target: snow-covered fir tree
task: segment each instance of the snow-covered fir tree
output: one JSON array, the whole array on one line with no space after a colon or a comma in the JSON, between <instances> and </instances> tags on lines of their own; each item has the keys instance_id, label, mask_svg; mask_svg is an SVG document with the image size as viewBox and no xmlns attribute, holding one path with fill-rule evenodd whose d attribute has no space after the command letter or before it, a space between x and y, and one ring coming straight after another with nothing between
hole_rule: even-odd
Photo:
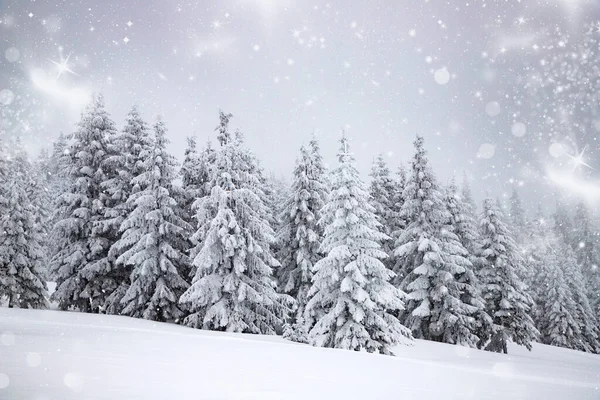
<instances>
[{"instance_id":1,"label":"snow-covered fir tree","mask_svg":"<svg viewBox=\"0 0 600 400\"><path fill-rule=\"evenodd\" d=\"M57 239L51 264L51 270L57 284L56 290L52 297L58 303L58 307L64 310L72 308L86 312L98 312L104 309L107 298L122 284L114 276L113 263L108 256L108 251L116 240L112 227L105 227L105 210L112 205L110 195L103 189L102 183L114 177L115 171L110 168L105 169L106 160L116 153L113 143L116 130L113 122L105 109L103 97L99 95L93 98L92 102L83 114L66 155L66 174L69 185L68 190L60 196L56 210L61 219L55 223L52 235Z\"/></svg>"},{"instance_id":2,"label":"snow-covered fir tree","mask_svg":"<svg viewBox=\"0 0 600 400\"><path fill-rule=\"evenodd\" d=\"M510 340L529 349L539 333L535 327L530 314L533 305L533 301L525 286L518 277L517 273L522 267L523 260L508 228L502 219L502 215L494 201L488 198L484 201L482 218L480 224L481 245L477 254L482 264L478 270L487 311L492 318L494 324L490 342L486 346L487 350L507 353L507 341Z\"/></svg>"},{"instance_id":3,"label":"snow-covered fir tree","mask_svg":"<svg viewBox=\"0 0 600 400\"><path fill-rule=\"evenodd\" d=\"M563 255L558 252L563 249L554 247L550 248L544 259L545 264L545 272L540 283L547 293L538 306L540 318L539 333L539 337L542 342L550 345L568 348L578 348L581 335L579 324L576 320L576 305L571 294L570 288L566 281L563 270L565 260Z\"/></svg>"},{"instance_id":4,"label":"snow-covered fir tree","mask_svg":"<svg viewBox=\"0 0 600 400\"><path fill-rule=\"evenodd\" d=\"M572 241L571 243L583 272L584 276L589 283L588 290L589 299L596 314L596 318L600 320L600 241L598 231L593 221L586 204L582 202L577 204L573 221Z\"/></svg>"},{"instance_id":5,"label":"snow-covered fir tree","mask_svg":"<svg viewBox=\"0 0 600 400\"><path fill-rule=\"evenodd\" d=\"M468 211L470 211L471 217L475 219L477 214L477 204L473 197L469 179L466 173L463 174L461 189L461 197L468 207Z\"/></svg>"},{"instance_id":6,"label":"snow-covered fir tree","mask_svg":"<svg viewBox=\"0 0 600 400\"><path fill-rule=\"evenodd\" d=\"M462 297L464 282L459 282L459 277L472 267L467 252L450 226L450 217L443 202L443 198L435 177L428 163L422 137L418 136L414 143L416 152L412 162L412 171L403 194L404 202L401 211L401 217L408 223L397 239L395 254L398 259L395 268L397 275L396 284L407 293L406 310L401 313L401 321L410 329L416 338L475 346L478 339L473 333L476 327L474 318L477 308L463 302Z\"/></svg>"},{"instance_id":7,"label":"snow-covered fir tree","mask_svg":"<svg viewBox=\"0 0 600 400\"><path fill-rule=\"evenodd\" d=\"M184 252L187 248L186 234L189 230L185 221L180 218L176 210L178 206L172 195L177 163L173 156L168 153L166 147L168 143L164 123L160 120L154 125L155 139L151 149L143 148L139 154L138 174L131 179L131 184L137 188L129 197L127 202L132 211L121 225L122 237L114 246L118 249L126 249L117 260L117 264L131 267L131 283L121 301L124 307L121 314L159 321L176 321L184 315L178 304L179 297L189 286L179 273L188 262Z\"/></svg>"},{"instance_id":8,"label":"snow-covered fir tree","mask_svg":"<svg viewBox=\"0 0 600 400\"><path fill-rule=\"evenodd\" d=\"M570 347L592 353L600 353L600 327L596 316L590 304L587 285L580 266L577 262L576 255L569 245L559 242L558 251L562 258L562 267L567 285L569 289L569 296L575 304L575 310L574 317L578 325L580 333L576 346Z\"/></svg>"},{"instance_id":9,"label":"snow-covered fir tree","mask_svg":"<svg viewBox=\"0 0 600 400\"><path fill-rule=\"evenodd\" d=\"M383 249L389 257L384 263L390 268L394 267L391 263L395 259L392 257L394 246L393 235L396 222L399 216L395 209L394 205L396 185L382 154L379 154L373 162L370 174L371 182L369 187L370 203L374 207L376 216L381 225L381 231L390 238L382 242Z\"/></svg>"},{"instance_id":10,"label":"snow-covered fir tree","mask_svg":"<svg viewBox=\"0 0 600 400\"><path fill-rule=\"evenodd\" d=\"M188 137L184 160L181 167L180 173L184 198L182 206L188 223L195 227L195 213L192 208L192 204L198 199L208 195L207 186L211 178L211 169L215 159L215 152L209 140L200 152L197 151L196 137Z\"/></svg>"},{"instance_id":11,"label":"snow-covered fir tree","mask_svg":"<svg viewBox=\"0 0 600 400\"><path fill-rule=\"evenodd\" d=\"M196 234L203 239L196 238L197 245L193 252L196 271L190 288L182 295L180 302L191 314L183 321L188 326L206 329L240 332L274 334L276 328L282 325L287 316L292 299L275 291L272 268L280 265L271 253L270 246L274 238L273 231L264 217L266 212L262 197L256 160L244 146L241 134L232 139L228 126L231 116L221 112L218 137L221 147L217 152L212 176L209 184L210 194L197 200L195 204L199 228Z\"/></svg>"},{"instance_id":12,"label":"snow-covered fir tree","mask_svg":"<svg viewBox=\"0 0 600 400\"><path fill-rule=\"evenodd\" d=\"M509 219L512 225L514 230L519 232L523 232L525 228L527 223L525 214L519 194L517 190L513 187L511 195L509 199Z\"/></svg>"},{"instance_id":13,"label":"snow-covered fir tree","mask_svg":"<svg viewBox=\"0 0 600 400\"><path fill-rule=\"evenodd\" d=\"M395 187L392 193L392 211L395 217L391 222L392 224L390 229L392 233L392 238L396 241L401 232L406 226L406 222L403 218L400 212L404 203L403 193L407 183L407 173L405 165L401 163L397 170L396 177L394 184ZM396 258L392 253L391 258Z\"/></svg>"},{"instance_id":14,"label":"snow-covered fir tree","mask_svg":"<svg viewBox=\"0 0 600 400\"><path fill-rule=\"evenodd\" d=\"M2 195L0 199L2 203L3 213L0 217L0 299L7 298L9 307L30 308L47 308L47 289L42 269L42 265L45 258L44 245L44 231L37 216L38 207L31 201L32 167L18 142L13 144L13 150L8 163L2 163L4 177Z\"/></svg>"},{"instance_id":15,"label":"snow-covered fir tree","mask_svg":"<svg viewBox=\"0 0 600 400\"><path fill-rule=\"evenodd\" d=\"M294 315L286 331L292 340L306 339L306 328L303 317L308 293L312 283L313 271L314 264L322 257L319 250L322 240L323 232L318 223L321 216L321 210L327 197L323 183L322 171L315 167L314 159L306 148L302 146L295 166L291 190L284 204L281 216L282 227L278 232L278 240L280 245L279 258L281 266L277 271L280 290L296 299L297 305Z\"/></svg>"},{"instance_id":16,"label":"snow-covered fir tree","mask_svg":"<svg viewBox=\"0 0 600 400\"><path fill-rule=\"evenodd\" d=\"M528 292L532 298L534 305L531 311L531 315L536 327L539 331L543 325L544 313L544 306L547 297L548 271L548 263L547 259L554 250L557 245L560 238L554 235L550 225L544 217L540 208L532 220L528 223L525 242L523 249L523 258L528 268L532 273L530 279L527 283L528 287Z\"/></svg>"},{"instance_id":17,"label":"snow-covered fir tree","mask_svg":"<svg viewBox=\"0 0 600 400\"><path fill-rule=\"evenodd\" d=\"M113 263L129 248L120 238L121 225L134 209L134 204L128 201L131 195L141 190L140 185L132 180L145 170L143 155L148 153L151 148L152 144L147 123L143 120L136 105L128 113L123 130L114 137L113 142L115 153L107 158L104 164L105 168L113 171L112 176L102 182L101 187L110 197L110 205L105 208L103 224L105 232L112 232L117 241L111 247L109 251L110 262ZM105 312L111 314L119 314L122 308L121 300L129 286L129 280L132 270L129 265L122 262L119 266L115 266L113 275L115 280L119 285L106 300Z\"/></svg>"},{"instance_id":18,"label":"snow-covered fir tree","mask_svg":"<svg viewBox=\"0 0 600 400\"><path fill-rule=\"evenodd\" d=\"M305 313L307 319L315 321L309 333L310 342L318 346L390 354L392 345L409 341L410 333L396 318L392 313L402 310L404 293L389 283L394 274L381 261L387 256L379 244L388 237L380 231L381 226L376 217L373 208L368 201L368 194L364 188L354 164L354 159L349 151L347 138L343 135L338 156L339 164L332 174L332 190L323 211L321 222L325 228L322 250L327 255L315 264L313 281Z\"/></svg>"},{"instance_id":19,"label":"snow-covered fir tree","mask_svg":"<svg viewBox=\"0 0 600 400\"><path fill-rule=\"evenodd\" d=\"M473 215L470 203L458 193L458 188L453 178L450 185L445 188L444 199L444 203L449 214L449 221L446 229L454 233L467 253L463 253L470 263L460 263L465 270L457 276L461 293L461 300L466 304L470 305L476 309L473 315L475 319L475 327L476 331L479 335L477 345L479 346L486 338L485 332L491 332L492 320L485 310L485 302L482 297L481 292L481 285L477 276L476 269L478 262L476 254L480 244L480 238Z\"/></svg>"},{"instance_id":20,"label":"snow-covered fir tree","mask_svg":"<svg viewBox=\"0 0 600 400\"><path fill-rule=\"evenodd\" d=\"M553 215L554 226L554 230L558 236L562 238L565 243L572 244L573 240L574 231L573 222L569 212L566 205L560 195L556 194L557 199L556 204L555 212Z\"/></svg>"}]
</instances>

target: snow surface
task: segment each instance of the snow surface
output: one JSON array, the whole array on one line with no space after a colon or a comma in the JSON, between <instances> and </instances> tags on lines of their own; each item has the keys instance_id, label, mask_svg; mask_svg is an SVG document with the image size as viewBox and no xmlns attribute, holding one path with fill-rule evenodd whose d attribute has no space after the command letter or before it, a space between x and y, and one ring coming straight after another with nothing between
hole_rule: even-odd
<instances>
[{"instance_id":1,"label":"snow surface","mask_svg":"<svg viewBox=\"0 0 600 400\"><path fill-rule=\"evenodd\" d=\"M342 399L346 400L405 399L544 399L600 399L600 356L536 344L532 352L516 346L509 346L509 356L431 342L416 341L413 347L400 346L395 349L396 357L319 348L288 342L278 337L211 332L124 317L53 311L38 311L0 308L0 399L21 400L116 399L174 399L214 400L235 399Z\"/></svg>"}]
</instances>

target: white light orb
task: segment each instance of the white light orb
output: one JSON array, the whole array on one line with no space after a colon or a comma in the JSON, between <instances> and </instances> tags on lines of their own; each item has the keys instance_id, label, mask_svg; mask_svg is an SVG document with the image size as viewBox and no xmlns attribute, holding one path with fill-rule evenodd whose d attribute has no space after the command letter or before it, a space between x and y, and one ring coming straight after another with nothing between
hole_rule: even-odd
<instances>
[{"instance_id":1,"label":"white light orb","mask_svg":"<svg viewBox=\"0 0 600 400\"><path fill-rule=\"evenodd\" d=\"M487 159L491 159L495 154L495 146L489 143L483 143L479 148L477 155L478 158Z\"/></svg>"},{"instance_id":2,"label":"white light orb","mask_svg":"<svg viewBox=\"0 0 600 400\"><path fill-rule=\"evenodd\" d=\"M443 85L447 84L450 80L450 74L446 67L439 69L434 73L434 78L435 82L441 85Z\"/></svg>"},{"instance_id":3,"label":"white light orb","mask_svg":"<svg viewBox=\"0 0 600 400\"><path fill-rule=\"evenodd\" d=\"M491 117L495 117L500 114L501 110L500 104L496 101L493 101L486 104L485 111L487 115Z\"/></svg>"}]
</instances>

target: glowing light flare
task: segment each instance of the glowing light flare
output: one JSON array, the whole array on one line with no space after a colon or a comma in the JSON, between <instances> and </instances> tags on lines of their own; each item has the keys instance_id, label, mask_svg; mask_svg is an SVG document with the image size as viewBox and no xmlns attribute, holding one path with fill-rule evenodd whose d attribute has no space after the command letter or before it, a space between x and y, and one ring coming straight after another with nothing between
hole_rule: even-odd
<instances>
[{"instance_id":1,"label":"glowing light flare","mask_svg":"<svg viewBox=\"0 0 600 400\"><path fill-rule=\"evenodd\" d=\"M578 154L574 155L566 154L572 161L573 165L573 170L571 171L575 171L578 167L584 166L592 170L595 170L590 165L585 162L583 157L586 149L588 149L586 145L583 150Z\"/></svg>"},{"instance_id":2,"label":"glowing light flare","mask_svg":"<svg viewBox=\"0 0 600 400\"><path fill-rule=\"evenodd\" d=\"M590 205L598 205L600 202L600 182L596 182L590 181L576 175L571 172L556 169L551 167L546 167L546 175L550 182L551 182L571 195L579 197L583 199Z\"/></svg>"},{"instance_id":3,"label":"glowing light flare","mask_svg":"<svg viewBox=\"0 0 600 400\"><path fill-rule=\"evenodd\" d=\"M52 100L60 104L65 105L78 112L88 103L91 95L87 89L79 87L66 87L59 81L50 77L43 69L35 69L30 72L30 79L33 86L35 88L46 95Z\"/></svg>"},{"instance_id":4,"label":"glowing light flare","mask_svg":"<svg viewBox=\"0 0 600 400\"><path fill-rule=\"evenodd\" d=\"M76 76L79 76L73 71L72 71L69 65L69 59L71 55L70 53L64 60L61 53L61 58L60 62L48 59L50 62L57 66L58 72L57 76L56 76L55 80L58 80L63 73L67 72L72 74Z\"/></svg>"}]
</instances>

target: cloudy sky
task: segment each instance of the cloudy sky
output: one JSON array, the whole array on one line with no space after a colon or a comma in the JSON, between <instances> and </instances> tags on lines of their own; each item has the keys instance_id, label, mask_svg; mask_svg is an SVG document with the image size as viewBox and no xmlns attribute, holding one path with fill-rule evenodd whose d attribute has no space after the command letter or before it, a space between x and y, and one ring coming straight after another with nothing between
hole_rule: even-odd
<instances>
[{"instance_id":1,"label":"cloudy sky","mask_svg":"<svg viewBox=\"0 0 600 400\"><path fill-rule=\"evenodd\" d=\"M324 159L334 163L339 133L343 127L351 138L361 172L366 179L372 158L381 151L393 167L410 159L415 134L423 134L435 169L443 183L455 175L469 174L479 199L487 192L501 197L517 186L531 209L540 199L549 205L558 186L594 202L600 198L595 171L599 168L595 111L584 107L582 118L553 100L555 92L535 89L529 82L536 73L555 84L551 61L566 47L570 58L592 34L589 25L600 19L600 7L595 0L460 0L443 2L435 0L361 1L331 0L298 1L282 0L167 1L161 0L0 0L0 101L3 135L23 137L33 154L56 138L60 132L71 132L92 91L104 93L109 111L120 127L130 106L137 104L150 122L160 113L168 124L173 153L181 159L187 135L196 135L201 143L214 137L219 108L234 114L233 126L245 132L249 146L262 160L266 168L283 175L290 175L298 148L315 132L321 140Z\"/></svg>"}]
</instances>

